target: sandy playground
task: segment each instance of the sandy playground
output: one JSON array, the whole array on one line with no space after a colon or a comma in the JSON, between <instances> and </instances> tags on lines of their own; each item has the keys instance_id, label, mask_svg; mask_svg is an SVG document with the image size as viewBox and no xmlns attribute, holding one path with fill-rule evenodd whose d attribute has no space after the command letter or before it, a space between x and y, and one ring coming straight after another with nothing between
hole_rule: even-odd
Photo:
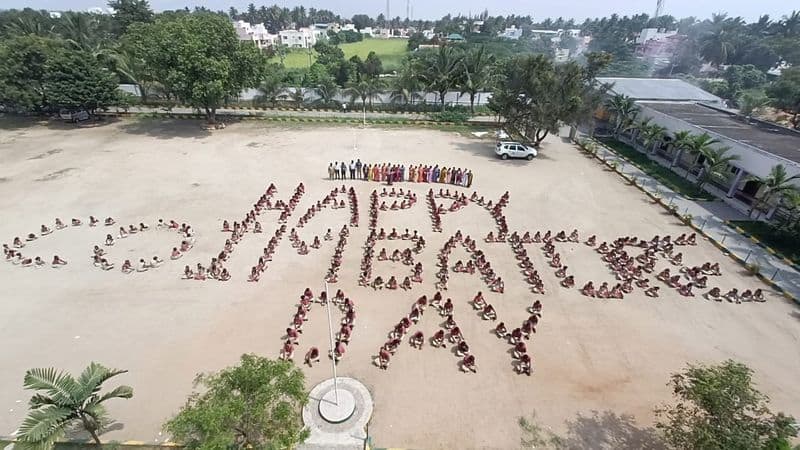
<instances>
[{"instance_id":1,"label":"sandy playground","mask_svg":"<svg viewBox=\"0 0 800 450\"><path fill-rule=\"evenodd\" d=\"M677 235L689 231L640 192L557 137L550 137L535 161L500 161L493 156L493 143L448 132L414 129L282 127L258 123L236 124L214 134L203 133L194 122L124 121L88 129L2 123L0 138L0 241L7 243L59 218L81 217L85 225L57 231L28 244L23 253L49 261L56 253L70 263L59 269L0 264L0 355L0 436L12 433L23 419L30 394L22 389L23 372L30 367L52 366L77 372L92 360L131 371L113 381L134 386L134 399L107 404L117 422L103 439L163 442L160 426L183 405L197 371L213 371L236 362L240 354L250 351L276 358L303 288L320 291L335 241L301 256L284 238L259 283L247 283L248 274L277 225L277 212L259 216L265 234L246 234L229 261L230 282L181 280L184 264L207 263L221 250L226 236L220 230L223 219L240 220L271 182L279 188L275 198L287 199L300 181L307 189L288 224L291 228L306 209L340 184L326 180L328 163L338 159L467 167L476 174L473 189L490 200L511 192L506 214L510 231L580 230L582 240L595 233L602 242L625 236ZM384 186L361 181L347 182L358 192L362 226L352 229L337 286L354 300L358 314L352 339L338 373L360 379L371 391L376 407L369 430L374 445L416 448L517 448L521 434L515 419L535 412L540 422L567 436L577 448L643 448L650 439L653 406L670 399L667 378L690 362L717 362L732 357L756 369L758 386L771 396L774 408L799 417L800 325L797 307L771 292L766 303L729 304L682 297L663 285L660 299L648 299L639 288L623 300L592 300L577 291L587 280L615 282L599 255L584 244L558 244L564 262L575 277L576 289L562 289L538 246L527 248L549 292L536 297L522 278L509 244L484 244L483 237L497 226L486 210L473 204L443 217L443 233L433 233L424 197L430 185L402 183L420 198L410 210L381 212L377 227L418 230L428 243L417 259L424 264L424 282L407 291L377 291L357 285L370 192ZM505 283L505 294L491 293L478 276L452 273L447 297L454 299L456 318L476 358L478 374L460 373L453 348L413 350L405 341L386 372L371 363L390 331L421 294L433 295L438 250L457 229L475 238ZM468 303L480 289L506 324L521 323L535 297L544 302L543 317L528 347L535 363L532 377L514 373L508 344L493 335L494 322L481 320ZM686 266L718 261L723 273L709 282L724 289L764 287L708 242L682 249ZM153 229L119 241L107 253L118 268L107 272L92 266L90 250L118 227L86 227L87 216L114 217L119 224L149 223ZM181 241L178 235L153 228L159 217L192 224L198 242L180 261L169 261L169 251ZM298 365L309 346L328 347L325 309L314 307L294 358ZM348 209L325 209L299 231L307 242L331 228L338 231L349 219ZM125 275L118 270L123 260L155 255L168 261L156 270ZM404 276L409 272L401 263L375 262L375 274ZM430 309L417 327L430 337L443 320ZM330 375L328 363L304 368L310 386ZM376 248L404 248L404 241L380 241ZM461 246L452 252L450 262L469 258Z\"/></svg>"}]
</instances>

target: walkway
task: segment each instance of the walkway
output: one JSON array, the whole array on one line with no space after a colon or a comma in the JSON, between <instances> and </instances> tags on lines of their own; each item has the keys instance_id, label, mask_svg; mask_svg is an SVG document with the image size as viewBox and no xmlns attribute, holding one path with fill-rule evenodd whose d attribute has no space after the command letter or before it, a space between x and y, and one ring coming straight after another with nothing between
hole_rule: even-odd
<instances>
[{"instance_id":1,"label":"walkway","mask_svg":"<svg viewBox=\"0 0 800 450\"><path fill-rule=\"evenodd\" d=\"M795 298L800 300L800 274L782 259L770 254L767 250L753 242L748 238L736 232L725 224L723 220L747 220L747 217L732 207L721 201L709 202L699 202L686 199L657 181L598 142L598 150L597 155L601 158L618 162L620 168L625 175L637 178L640 186L650 193L656 193L678 207L678 211L681 215L690 214L695 225L725 247L727 251L747 262L759 264L761 274L775 283Z\"/></svg>"},{"instance_id":2,"label":"walkway","mask_svg":"<svg viewBox=\"0 0 800 450\"><path fill-rule=\"evenodd\" d=\"M341 111L301 109L253 109L231 108L221 108L216 111L217 116L250 117L296 117L330 119L366 120L386 120L428 121L432 118L426 113L373 112L367 111L366 116L362 110ZM155 107L144 107L136 106L127 109L127 113L133 114L186 115L199 114L196 109L189 107L174 107L170 109ZM469 118L467 122L484 123L496 121L496 116L481 115ZM126 110L119 108L112 108L107 112L124 114Z\"/></svg>"}]
</instances>

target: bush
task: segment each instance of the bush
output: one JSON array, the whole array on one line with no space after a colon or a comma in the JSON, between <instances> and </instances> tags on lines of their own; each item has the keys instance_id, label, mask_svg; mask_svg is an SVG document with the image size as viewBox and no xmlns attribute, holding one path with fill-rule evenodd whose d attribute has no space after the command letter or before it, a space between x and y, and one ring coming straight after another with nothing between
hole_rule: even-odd
<instances>
[{"instance_id":1,"label":"bush","mask_svg":"<svg viewBox=\"0 0 800 450\"><path fill-rule=\"evenodd\" d=\"M431 119L438 122L443 122L464 123L469 119L470 115L464 112L453 110L438 113L430 114Z\"/></svg>"}]
</instances>

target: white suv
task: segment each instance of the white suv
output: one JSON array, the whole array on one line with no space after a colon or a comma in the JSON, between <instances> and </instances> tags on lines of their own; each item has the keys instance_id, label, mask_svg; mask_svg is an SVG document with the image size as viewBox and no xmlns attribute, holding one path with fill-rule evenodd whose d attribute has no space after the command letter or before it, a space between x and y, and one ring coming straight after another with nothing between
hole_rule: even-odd
<instances>
[{"instance_id":1,"label":"white suv","mask_svg":"<svg viewBox=\"0 0 800 450\"><path fill-rule=\"evenodd\" d=\"M501 141L496 144L495 152L501 159L505 160L509 158L526 158L527 160L531 160L539 154L535 148L521 144L521 143L509 141Z\"/></svg>"}]
</instances>

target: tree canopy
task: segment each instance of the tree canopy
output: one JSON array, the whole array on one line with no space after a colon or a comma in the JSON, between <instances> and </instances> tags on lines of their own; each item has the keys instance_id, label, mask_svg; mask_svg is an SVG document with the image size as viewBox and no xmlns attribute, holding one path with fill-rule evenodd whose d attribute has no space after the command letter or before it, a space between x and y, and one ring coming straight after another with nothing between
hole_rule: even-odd
<instances>
[{"instance_id":1,"label":"tree canopy","mask_svg":"<svg viewBox=\"0 0 800 450\"><path fill-rule=\"evenodd\" d=\"M673 375L669 384L678 403L656 409L657 420L656 428L662 432L667 444L677 449L717 450L790 449L788 438L796 436L797 432L793 427L794 419L781 413L773 414L768 407L768 398L753 386L753 371L743 364L729 360L717 365L690 365L682 372Z\"/></svg>"},{"instance_id":2,"label":"tree canopy","mask_svg":"<svg viewBox=\"0 0 800 450\"><path fill-rule=\"evenodd\" d=\"M224 369L217 373L199 374L194 385L201 388L199 392L192 393L179 413L165 424L164 429L189 449L258 449L293 448L308 436L308 431L302 425L300 410L307 400L303 372L289 361L274 361L251 354L244 354L241 358L238 365Z\"/></svg>"},{"instance_id":3,"label":"tree canopy","mask_svg":"<svg viewBox=\"0 0 800 450\"><path fill-rule=\"evenodd\" d=\"M134 43L134 50L151 69L153 74L171 92L189 104L205 111L208 121L214 123L217 109L228 99L238 96L243 89L256 87L263 77L267 61L256 47L240 43L230 22L222 16L211 14L193 14L170 19L160 19L153 23L136 23L128 29L128 39Z\"/></svg>"}]
</instances>

